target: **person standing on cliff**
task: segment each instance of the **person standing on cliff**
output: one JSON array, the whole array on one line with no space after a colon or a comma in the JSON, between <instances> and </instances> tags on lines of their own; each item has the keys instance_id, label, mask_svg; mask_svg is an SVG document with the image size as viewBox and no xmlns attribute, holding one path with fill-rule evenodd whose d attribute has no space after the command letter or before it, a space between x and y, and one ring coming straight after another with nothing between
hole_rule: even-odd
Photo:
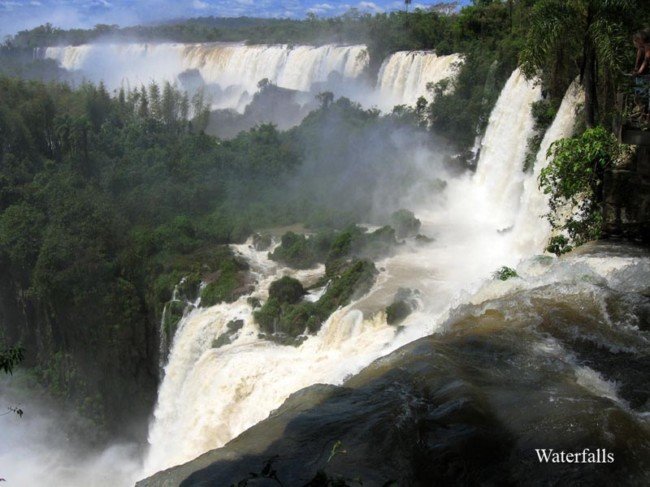
<instances>
[{"instance_id":1,"label":"person standing on cliff","mask_svg":"<svg viewBox=\"0 0 650 487\"><path fill-rule=\"evenodd\" d=\"M645 29L634 34L633 39L633 43L637 50L635 65L632 74L635 78L635 89L634 87L636 109L633 112L631 117L637 121L648 123L650 114L650 29Z\"/></svg>"},{"instance_id":2,"label":"person standing on cliff","mask_svg":"<svg viewBox=\"0 0 650 487\"><path fill-rule=\"evenodd\" d=\"M634 34L633 39L633 43L637 50L635 66L632 74L636 76L641 75L646 75L650 73L650 29L645 29Z\"/></svg>"}]
</instances>

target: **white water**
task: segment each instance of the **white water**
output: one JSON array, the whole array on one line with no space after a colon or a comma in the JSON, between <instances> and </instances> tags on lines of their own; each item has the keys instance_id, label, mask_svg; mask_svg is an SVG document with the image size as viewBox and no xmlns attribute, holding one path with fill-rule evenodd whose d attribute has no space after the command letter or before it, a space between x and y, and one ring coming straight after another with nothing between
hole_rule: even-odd
<instances>
[{"instance_id":1,"label":"white water","mask_svg":"<svg viewBox=\"0 0 650 487\"><path fill-rule=\"evenodd\" d=\"M431 333L443 322L450 309L466 299L501 265L512 265L543 250L537 243L543 241L549 230L542 225L532 226L530 245L523 249L516 232L498 233L501 225L530 217L533 205L520 203L532 199L526 192L537 191L536 184L524 184L536 176L522 173L525 152L522 148L533 131L529 105L540 97L539 91L516 70L509 80L494 109L483 141L478 172L473 176L449 179L444 202L434 201L415 212L423 221L422 233L436 237L436 242L423 247L410 243L397 255L377 264L384 269L370 294L331 316L318 334L297 347L286 347L258 339L250 308L244 298L233 304L196 310L183 321L175 337L149 435L150 449L145 465L145 475L189 460L208 450L221 446L246 429L263 419L292 393L314 383L339 383L372 361L413 340ZM314 279L323 269L296 273L280 267L246 245L234 247L249 260L259 279L257 296L264 298L270 282L282 275L292 273L302 280ZM399 287L418 288L422 295L421 308L406 319L402 333L386 324L383 310ZM231 345L215 349L210 344L223 332L228 321L235 318L245 320L245 326ZM562 114L548 132L561 135L569 121L575 101L570 97ZM440 168L431 167L431 173L440 176Z\"/></svg>"},{"instance_id":2,"label":"white water","mask_svg":"<svg viewBox=\"0 0 650 487\"><path fill-rule=\"evenodd\" d=\"M379 96L379 106L384 109L389 109L398 104L414 105L420 96L425 97L428 101L432 101L432 95L427 89L428 83L435 83L447 78L454 78L463 57L457 54L453 54L445 56L438 56L432 51L403 51L392 54L384 61L378 75L377 88Z\"/></svg>"},{"instance_id":3,"label":"white water","mask_svg":"<svg viewBox=\"0 0 650 487\"><path fill-rule=\"evenodd\" d=\"M520 249L543 247L548 236L551 232L550 222L542 217L549 212L548 196L538 189L538 182L541 171L548 165L547 153L549 148L554 141L571 136L573 132L576 118L576 110L582 96L582 92L578 83L574 82L568 90L557 113L553 123L546 132L540 146L533 169L533 177L528 177L524 183L521 205L521 210L517 218L514 229L518 239L518 245Z\"/></svg>"},{"instance_id":4,"label":"white water","mask_svg":"<svg viewBox=\"0 0 650 487\"><path fill-rule=\"evenodd\" d=\"M222 91L215 95L213 101L215 108L234 108L242 110L258 89L257 85L260 80L266 79L280 87L300 91L309 91L318 84L327 82L331 76L338 76L337 82L344 87L346 83L359 79L368 66L368 55L366 47L361 45L345 46L326 45L322 46L255 45L251 46L235 43L190 44L168 43L153 43L149 44L93 44L77 46L49 47L39 52L40 56L56 60L65 69L79 72L96 82L102 81L112 90L122 86L135 87L152 82L176 82L180 73L192 69L198 70L205 83L218 85Z\"/></svg>"},{"instance_id":5,"label":"white water","mask_svg":"<svg viewBox=\"0 0 650 487\"><path fill-rule=\"evenodd\" d=\"M258 89L258 81L266 79L280 87L305 92L333 91L338 95L348 96L368 106L376 106L386 111L399 104L413 105L421 95L431 101L431 95L427 90L427 84L455 76L461 57L456 54L440 57L429 51L405 51L392 54L383 63L375 86L370 86L364 76L368 67L369 57L366 45L329 46L247 45L235 43L188 44L172 43L99 43L76 46L50 47L37 51L37 55L57 61L62 68L79 73L93 82L103 81L111 91L123 86L134 88L153 82L178 82L180 74L187 70L197 70L204 82L220 88L211 95L213 108L232 108L242 111Z\"/></svg>"}]
</instances>

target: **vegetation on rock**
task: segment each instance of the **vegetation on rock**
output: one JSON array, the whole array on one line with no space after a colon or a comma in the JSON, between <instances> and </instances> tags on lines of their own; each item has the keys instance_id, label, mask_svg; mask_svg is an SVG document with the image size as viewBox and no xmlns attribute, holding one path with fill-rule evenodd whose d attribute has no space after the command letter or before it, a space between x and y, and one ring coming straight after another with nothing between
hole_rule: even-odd
<instances>
[{"instance_id":1,"label":"vegetation on rock","mask_svg":"<svg viewBox=\"0 0 650 487\"><path fill-rule=\"evenodd\" d=\"M400 209L392 214L390 218L391 225L395 230L397 238L403 238L416 235L420 228L421 223L410 210Z\"/></svg>"},{"instance_id":2,"label":"vegetation on rock","mask_svg":"<svg viewBox=\"0 0 650 487\"><path fill-rule=\"evenodd\" d=\"M354 299L368 292L375 280L376 270L373 263L363 260L355 260L338 274L331 277L326 291L317 302L298 301L298 291L303 287L297 280L285 277L271 284L268 300L260 309L254 312L254 317L260 328L267 338L285 343L300 344L299 336L305 333L316 333L324 321L337 309L348 304ZM286 288L291 288L291 292L285 292Z\"/></svg>"},{"instance_id":3,"label":"vegetation on rock","mask_svg":"<svg viewBox=\"0 0 650 487\"><path fill-rule=\"evenodd\" d=\"M494 272L493 278L498 280L505 281L511 278L519 277L515 269L505 266L501 267L501 268Z\"/></svg>"},{"instance_id":4,"label":"vegetation on rock","mask_svg":"<svg viewBox=\"0 0 650 487\"><path fill-rule=\"evenodd\" d=\"M586 130L582 135L559 140L552 144L548 152L549 164L540 174L540 184L545 193L549 195L550 211L547 217L553 228L566 234L568 241L556 239L549 247L549 251L565 251L571 248L568 244L575 246L599 237L602 223L601 203L603 199L602 187L604 172L613 166L617 160L629 150L627 146L619 144L613 135L600 126Z\"/></svg>"}]
</instances>

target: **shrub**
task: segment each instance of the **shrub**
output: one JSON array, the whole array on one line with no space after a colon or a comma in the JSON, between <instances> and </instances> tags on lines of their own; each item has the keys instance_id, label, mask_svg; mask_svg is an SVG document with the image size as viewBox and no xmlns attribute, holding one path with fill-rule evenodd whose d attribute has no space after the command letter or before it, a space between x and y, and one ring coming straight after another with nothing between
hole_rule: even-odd
<instances>
[{"instance_id":1,"label":"shrub","mask_svg":"<svg viewBox=\"0 0 650 487\"><path fill-rule=\"evenodd\" d=\"M518 277L518 276L517 272L513 269L509 267L505 266L503 266L493 274L494 279L498 279L504 281L505 281L511 278Z\"/></svg>"},{"instance_id":2,"label":"shrub","mask_svg":"<svg viewBox=\"0 0 650 487\"><path fill-rule=\"evenodd\" d=\"M547 217L553 228L567 232L569 242L575 246L600 237L602 217L600 206L603 198L602 191L602 184L605 171L611 167L615 161L627 152L627 146L618 143L614 136L602 127L597 127L586 130L581 136L562 139L553 143L546 156L552 158L547 167L542 170L539 181L544 193L549 195L550 212Z\"/></svg>"},{"instance_id":3,"label":"shrub","mask_svg":"<svg viewBox=\"0 0 650 487\"><path fill-rule=\"evenodd\" d=\"M285 276L280 279L272 282L269 288L269 296L276 299L281 303L294 304L299 301L305 293L305 290L300 282L296 279L288 276Z\"/></svg>"}]
</instances>

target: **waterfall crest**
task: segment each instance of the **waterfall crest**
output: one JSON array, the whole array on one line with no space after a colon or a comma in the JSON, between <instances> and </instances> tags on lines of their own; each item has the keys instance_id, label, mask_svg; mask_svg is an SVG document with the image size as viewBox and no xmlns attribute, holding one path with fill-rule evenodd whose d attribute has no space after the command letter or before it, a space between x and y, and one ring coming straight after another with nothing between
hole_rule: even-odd
<instances>
[{"instance_id":1,"label":"waterfall crest","mask_svg":"<svg viewBox=\"0 0 650 487\"><path fill-rule=\"evenodd\" d=\"M486 131L481 143L479 159L475 179L485 201L485 209L490 214L485 216L493 221L500 230L511 228L519 208L519 201L522 195L524 182L527 176L522 169L528 148L528 139L533 134L534 122L531 112L531 104L541 98L541 88L526 80L523 74L517 68L509 78L490 116Z\"/></svg>"},{"instance_id":2,"label":"waterfall crest","mask_svg":"<svg viewBox=\"0 0 650 487\"><path fill-rule=\"evenodd\" d=\"M343 46L331 45L317 46L261 45L246 45L238 43L219 43L197 44L164 43L136 44L93 44L77 46L49 47L39 51L36 55L56 60L64 69L80 72L94 81L102 81L112 90L122 86L135 87L152 82L178 82L180 73L195 69L205 83L217 85L221 90L213 95L215 108L235 108L241 111L257 88L258 82L265 79L282 88L307 92L331 81L343 86L361 78L368 65L368 49L362 45Z\"/></svg>"},{"instance_id":3,"label":"waterfall crest","mask_svg":"<svg viewBox=\"0 0 650 487\"><path fill-rule=\"evenodd\" d=\"M519 248L543 248L551 232L550 223L543 217L550 211L548 196L538 189L539 179L542 169L548 165L547 152L553 142L572 135L577 116L576 111L583 97L583 92L578 83L574 82L567 91L559 108L554 120L545 134L536 157L532 174L525 180L520 211L514 228Z\"/></svg>"},{"instance_id":4,"label":"waterfall crest","mask_svg":"<svg viewBox=\"0 0 650 487\"><path fill-rule=\"evenodd\" d=\"M427 100L431 101L432 95L427 89L428 83L435 83L447 78L453 77L457 74L458 68L463 58L457 54L438 56L433 51L401 51L391 55L383 62L378 75L377 87L380 97L380 107L389 109L398 104L414 105L420 96L424 96Z\"/></svg>"},{"instance_id":5,"label":"waterfall crest","mask_svg":"<svg viewBox=\"0 0 650 487\"><path fill-rule=\"evenodd\" d=\"M95 82L103 81L110 89L133 88L153 82L181 82L181 74L192 71L205 83L219 88L210 92L214 108L232 108L242 111L258 88L258 82L265 79L282 88L305 92L333 91L338 95L348 96L368 106L375 106L388 111L395 105L414 105L420 96L432 100L426 85L455 75L462 58L458 53L440 57L431 51L405 51L392 54L383 62L375 86L371 86L365 77L369 63L368 48L363 45L337 46L246 45L239 43L202 43L192 44L170 43L99 43L74 46L47 47L36 51L36 56L55 60L64 69L81 74L85 78Z\"/></svg>"}]
</instances>

